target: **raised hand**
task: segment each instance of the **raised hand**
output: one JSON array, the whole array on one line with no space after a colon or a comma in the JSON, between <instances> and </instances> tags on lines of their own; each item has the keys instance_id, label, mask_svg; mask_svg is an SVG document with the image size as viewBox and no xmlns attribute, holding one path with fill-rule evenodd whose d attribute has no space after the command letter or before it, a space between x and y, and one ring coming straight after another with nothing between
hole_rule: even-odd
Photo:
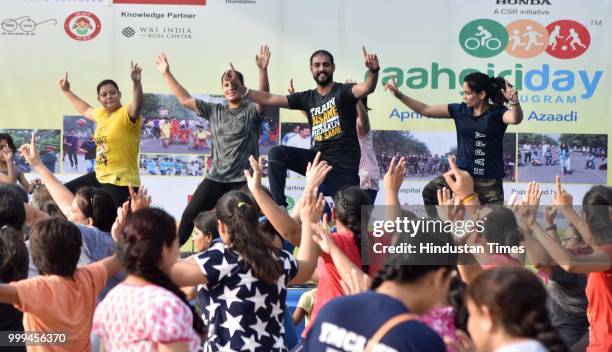
<instances>
[{"instance_id":1,"label":"raised hand","mask_svg":"<svg viewBox=\"0 0 612 352\"><path fill-rule=\"evenodd\" d=\"M321 217L325 204L325 200L322 193L318 193L318 187L315 187L311 189L306 188L302 196L303 199L300 210L300 218L303 226L308 226L312 223L317 223Z\"/></svg>"},{"instance_id":2,"label":"raised hand","mask_svg":"<svg viewBox=\"0 0 612 352\"><path fill-rule=\"evenodd\" d=\"M35 132L32 132L31 143L20 146L19 151L24 157L28 163L33 167L43 164L40 158L40 154L36 143L36 139Z\"/></svg>"},{"instance_id":3,"label":"raised hand","mask_svg":"<svg viewBox=\"0 0 612 352\"><path fill-rule=\"evenodd\" d=\"M400 98L402 94L398 89L396 85L396 76L391 76L387 81L387 82L384 86L384 90L391 92L396 98Z\"/></svg>"},{"instance_id":4,"label":"raised hand","mask_svg":"<svg viewBox=\"0 0 612 352\"><path fill-rule=\"evenodd\" d=\"M448 171L442 175L452 191L462 200L474 193L474 189L473 180L470 174L465 171L460 169L457 165L454 156L450 156L448 159L450 167L449 171Z\"/></svg>"},{"instance_id":5,"label":"raised hand","mask_svg":"<svg viewBox=\"0 0 612 352\"><path fill-rule=\"evenodd\" d=\"M552 199L554 204L559 210L563 210L571 208L573 204L573 196L565 190L562 186L559 174L556 177L556 191L553 195Z\"/></svg>"},{"instance_id":6,"label":"raised hand","mask_svg":"<svg viewBox=\"0 0 612 352\"><path fill-rule=\"evenodd\" d=\"M158 57L156 61L156 65L159 71L162 75L170 72L169 65L166 54L165 53L161 53Z\"/></svg>"},{"instance_id":7,"label":"raised hand","mask_svg":"<svg viewBox=\"0 0 612 352\"><path fill-rule=\"evenodd\" d=\"M519 211L522 221L525 230L529 230L536 222L537 209L539 204L542 192L539 188L539 184L533 181L528 184L527 190L523 198Z\"/></svg>"},{"instance_id":8,"label":"raised hand","mask_svg":"<svg viewBox=\"0 0 612 352\"><path fill-rule=\"evenodd\" d=\"M371 71L373 71L377 72L380 68L378 59L376 54L368 53L366 50L365 46L363 46L362 49L365 62L365 66Z\"/></svg>"},{"instance_id":9,"label":"raised hand","mask_svg":"<svg viewBox=\"0 0 612 352\"><path fill-rule=\"evenodd\" d=\"M131 212L135 212L142 209L150 207L151 203L151 197L148 193L148 190L143 186L139 187L138 194L134 191L131 185L129 185L129 190L131 202L130 203Z\"/></svg>"},{"instance_id":10,"label":"raised hand","mask_svg":"<svg viewBox=\"0 0 612 352\"><path fill-rule=\"evenodd\" d=\"M230 70L226 72L224 76L224 80L230 82L231 87L236 88L241 87L242 85L239 79L235 69L232 63L230 61L229 66L230 64Z\"/></svg>"},{"instance_id":11,"label":"raised hand","mask_svg":"<svg viewBox=\"0 0 612 352\"><path fill-rule=\"evenodd\" d=\"M256 160L252 154L249 158L249 162L253 171L252 175L249 170L244 170L244 174L247 180L247 185L250 191L253 192L261 187L261 179L263 172L263 166L264 158L260 156L259 160Z\"/></svg>"},{"instance_id":12,"label":"raised hand","mask_svg":"<svg viewBox=\"0 0 612 352\"><path fill-rule=\"evenodd\" d=\"M393 156L387 172L385 175L383 180L385 192L389 192L393 194L397 194L404 180L406 174L407 168L407 163L404 157L403 157L398 160Z\"/></svg>"},{"instance_id":13,"label":"raised hand","mask_svg":"<svg viewBox=\"0 0 612 352\"><path fill-rule=\"evenodd\" d=\"M557 208L553 206L547 206L544 208L544 212L543 217L545 225L549 226L554 224L554 222L557 212Z\"/></svg>"},{"instance_id":14,"label":"raised hand","mask_svg":"<svg viewBox=\"0 0 612 352\"><path fill-rule=\"evenodd\" d=\"M134 83L137 83L141 81L141 74L142 68L138 64L131 61L131 78Z\"/></svg>"},{"instance_id":15,"label":"raised hand","mask_svg":"<svg viewBox=\"0 0 612 352\"><path fill-rule=\"evenodd\" d=\"M356 294L367 291L371 285L371 279L368 275L361 271L355 270L357 269L352 269L349 278L345 282L344 278L340 283L345 295L351 295Z\"/></svg>"},{"instance_id":16,"label":"raised hand","mask_svg":"<svg viewBox=\"0 0 612 352\"><path fill-rule=\"evenodd\" d=\"M122 206L117 208L117 216L111 228L111 236L116 243L120 237L127 218L129 212L130 202L126 200Z\"/></svg>"},{"instance_id":17,"label":"raised hand","mask_svg":"<svg viewBox=\"0 0 612 352\"><path fill-rule=\"evenodd\" d=\"M515 88L511 85L509 84L507 80L505 80L505 89L501 89L503 94L509 102L515 103L519 101L518 97L518 93Z\"/></svg>"},{"instance_id":18,"label":"raised hand","mask_svg":"<svg viewBox=\"0 0 612 352\"><path fill-rule=\"evenodd\" d=\"M331 235L327 227L328 222L327 221L327 214L324 214L323 217L322 224L311 223L310 225L313 231L313 240L320 248L324 253L330 254L332 249L332 248L336 246L335 242L332 240ZM303 226L308 226L308 224L304 224Z\"/></svg>"},{"instance_id":19,"label":"raised hand","mask_svg":"<svg viewBox=\"0 0 612 352\"><path fill-rule=\"evenodd\" d=\"M62 92L69 92L70 90L70 84L68 80L68 73L66 72L64 77L59 80L59 85Z\"/></svg>"},{"instance_id":20,"label":"raised hand","mask_svg":"<svg viewBox=\"0 0 612 352\"><path fill-rule=\"evenodd\" d=\"M331 170L332 166L325 161L320 161L321 153L318 151L313 161L308 163L306 170L306 184L308 188L318 187L325 179L327 175Z\"/></svg>"},{"instance_id":21,"label":"raised hand","mask_svg":"<svg viewBox=\"0 0 612 352\"><path fill-rule=\"evenodd\" d=\"M270 53L268 45L262 45L260 48L260 52L256 57L256 63L259 69L263 70L267 69L267 67L269 63L270 57Z\"/></svg>"}]
</instances>

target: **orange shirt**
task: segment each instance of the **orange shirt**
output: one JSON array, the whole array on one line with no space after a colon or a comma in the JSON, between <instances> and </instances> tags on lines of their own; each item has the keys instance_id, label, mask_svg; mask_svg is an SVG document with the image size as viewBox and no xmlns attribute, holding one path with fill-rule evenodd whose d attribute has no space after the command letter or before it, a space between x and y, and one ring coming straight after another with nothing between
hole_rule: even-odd
<instances>
[{"instance_id":1,"label":"orange shirt","mask_svg":"<svg viewBox=\"0 0 612 352\"><path fill-rule=\"evenodd\" d=\"M46 275L11 283L17 290L20 303L14 307L24 312L24 331L30 331L56 333L68 333L67 342L62 345L28 346L28 352L50 352L91 351L90 335L92 327L92 320L98 295L105 286L107 279L107 271L103 264L98 262L78 268L74 274L74 278L70 279L56 275Z\"/></svg>"},{"instance_id":2,"label":"orange shirt","mask_svg":"<svg viewBox=\"0 0 612 352\"><path fill-rule=\"evenodd\" d=\"M604 272L592 272L588 274L588 278L586 290L586 295L588 300L587 315L590 326L588 352L608 352L612 351L612 268ZM608 253L612 261L612 245L605 245L598 247Z\"/></svg>"}]
</instances>

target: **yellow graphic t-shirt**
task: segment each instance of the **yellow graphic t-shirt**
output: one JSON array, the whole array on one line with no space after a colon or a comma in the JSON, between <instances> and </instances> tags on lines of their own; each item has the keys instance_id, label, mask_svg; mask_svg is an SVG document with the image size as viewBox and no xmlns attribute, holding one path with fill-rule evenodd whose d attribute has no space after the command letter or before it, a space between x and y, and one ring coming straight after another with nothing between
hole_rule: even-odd
<instances>
[{"instance_id":1,"label":"yellow graphic t-shirt","mask_svg":"<svg viewBox=\"0 0 612 352\"><path fill-rule=\"evenodd\" d=\"M102 107L94 109L93 113L93 117L96 121L95 140L97 146L96 153L96 164L95 169L97 180L101 183L113 184L119 186L127 186L131 184L135 187L140 187L140 180L138 166L138 159L141 124L142 120L140 116L135 122L130 121L127 109L127 106L123 106L110 114Z\"/></svg>"}]
</instances>

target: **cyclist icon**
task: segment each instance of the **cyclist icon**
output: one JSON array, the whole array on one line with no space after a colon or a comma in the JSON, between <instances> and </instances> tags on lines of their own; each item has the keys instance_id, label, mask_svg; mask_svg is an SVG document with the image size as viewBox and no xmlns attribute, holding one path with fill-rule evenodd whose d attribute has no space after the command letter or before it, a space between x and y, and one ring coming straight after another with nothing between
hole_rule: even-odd
<instances>
[{"instance_id":1,"label":"cyclist icon","mask_svg":"<svg viewBox=\"0 0 612 352\"><path fill-rule=\"evenodd\" d=\"M483 25L477 26L478 32L475 33L473 37L470 37L465 40L464 43L465 48L469 50L476 50L480 48L480 47L484 47L492 51L498 50L502 46L502 42L497 38L493 37L490 31L488 31Z\"/></svg>"},{"instance_id":2,"label":"cyclist icon","mask_svg":"<svg viewBox=\"0 0 612 352\"><path fill-rule=\"evenodd\" d=\"M29 16L23 16L18 18L12 19L7 19L3 21L0 24L3 30L10 33L20 29L22 32L29 33L35 30L38 25L48 22L54 22L54 25L58 24L56 19L50 19L37 23L32 20Z\"/></svg>"}]
</instances>

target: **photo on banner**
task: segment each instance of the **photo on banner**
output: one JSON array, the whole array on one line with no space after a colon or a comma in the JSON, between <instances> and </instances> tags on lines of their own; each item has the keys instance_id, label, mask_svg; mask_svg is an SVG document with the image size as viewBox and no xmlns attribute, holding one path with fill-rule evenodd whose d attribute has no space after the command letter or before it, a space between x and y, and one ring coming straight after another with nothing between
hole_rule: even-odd
<instances>
[{"instance_id":1,"label":"photo on banner","mask_svg":"<svg viewBox=\"0 0 612 352\"><path fill-rule=\"evenodd\" d=\"M556 175L560 175L563 183L606 184L607 176L607 162L608 136L604 134L557 134L519 133L518 140L519 149L518 172L518 182L529 182L534 181L551 183L555 182Z\"/></svg>"},{"instance_id":2,"label":"photo on banner","mask_svg":"<svg viewBox=\"0 0 612 352\"><path fill-rule=\"evenodd\" d=\"M22 144L30 143L32 132L36 131L37 144L39 149L42 162L52 173L59 173L60 169L59 157L60 149L60 130L44 129L39 130L27 129L0 129L0 133L5 133L10 135L17 150ZM13 157L14 163L18 170L24 173L28 173L32 172L30 166L22 155L17 151Z\"/></svg>"},{"instance_id":3,"label":"photo on banner","mask_svg":"<svg viewBox=\"0 0 612 352\"><path fill-rule=\"evenodd\" d=\"M174 95L166 94L144 94L144 101L141 115L143 119L141 135L141 144L140 149L142 153L183 154L203 153L208 154L212 152L213 141L210 128L210 122L192 111L182 106ZM279 112L277 108L266 108L260 131L259 147L261 155L266 155L269 149L278 143L277 139L279 122ZM222 95L196 95L195 98L211 103L226 104L225 99Z\"/></svg>"},{"instance_id":4,"label":"photo on banner","mask_svg":"<svg viewBox=\"0 0 612 352\"><path fill-rule=\"evenodd\" d=\"M407 162L407 168L406 178L413 180L429 180L441 175L449 169L448 159L449 155L457 155L456 132L428 131L373 131L373 141L375 153L379 164L380 174L385 174L393 157L405 157ZM516 147L516 133L505 133L503 144L503 150L505 181L515 181Z\"/></svg>"},{"instance_id":5,"label":"photo on banner","mask_svg":"<svg viewBox=\"0 0 612 352\"><path fill-rule=\"evenodd\" d=\"M82 116L63 115L62 146L61 170L62 174L83 174L93 172L95 166L96 152L96 144L94 138L95 126L94 122Z\"/></svg>"},{"instance_id":6,"label":"photo on banner","mask_svg":"<svg viewBox=\"0 0 612 352\"><path fill-rule=\"evenodd\" d=\"M178 176L204 176L205 166L205 155L188 155L166 154L140 154L139 163L140 175Z\"/></svg>"}]
</instances>

